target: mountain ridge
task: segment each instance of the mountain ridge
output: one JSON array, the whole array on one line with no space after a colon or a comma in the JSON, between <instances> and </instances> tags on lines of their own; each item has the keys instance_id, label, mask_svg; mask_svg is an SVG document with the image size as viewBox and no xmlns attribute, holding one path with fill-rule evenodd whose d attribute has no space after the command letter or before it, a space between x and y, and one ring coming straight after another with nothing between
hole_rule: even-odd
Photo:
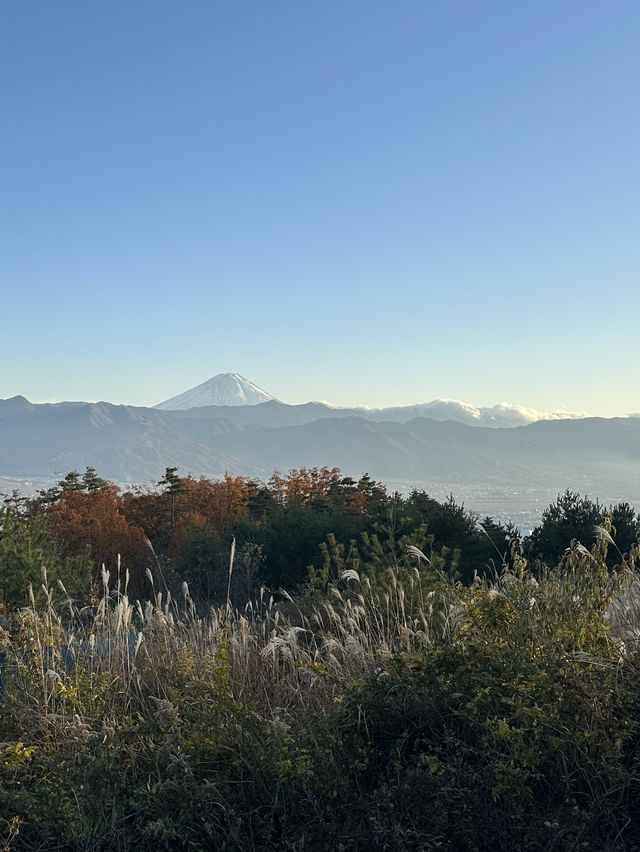
<instances>
[{"instance_id":1,"label":"mountain ridge","mask_svg":"<svg viewBox=\"0 0 640 852\"><path fill-rule=\"evenodd\" d=\"M517 404L502 402L490 406L480 407L454 399L438 398L427 402L391 407L339 406L327 402L313 401L303 405L320 406L338 416L353 413L371 420L397 420L406 421L412 417L423 416L438 420L455 420L472 425L484 425L494 427L522 425L540 420L554 419L577 419L587 415L565 411L543 412ZM213 406L255 406L270 402L282 402L238 373L220 373L204 382L154 406L163 410L186 410Z\"/></svg>"},{"instance_id":2,"label":"mountain ridge","mask_svg":"<svg viewBox=\"0 0 640 852\"><path fill-rule=\"evenodd\" d=\"M15 407L14 399L0 401L0 475L51 476L92 464L104 476L122 481L156 480L167 465L177 465L195 475L220 476L226 472L262 477L276 470L304 466L339 466L346 473L442 480L478 479L473 472L483 471L490 480L503 478L513 481L527 469L529 479L540 481L540 470L562 472L565 479L585 478L591 468L601 471L606 463L629 463L629 474L640 466L640 420L633 418L587 418L580 420L543 421L516 427L487 427L420 417L406 421L370 420L361 412L330 409L320 404L293 407L272 401L256 406L203 407L185 411L96 403L49 403Z\"/></svg>"},{"instance_id":3,"label":"mountain ridge","mask_svg":"<svg viewBox=\"0 0 640 852\"><path fill-rule=\"evenodd\" d=\"M253 406L211 406L183 411L99 403L66 402L37 404L13 399L0 401L0 491L31 491L54 484L70 471L94 467L100 475L126 488L136 484L154 487L167 467L178 467L180 474L217 479L227 473L266 481L274 472L303 467L338 467L343 475L358 478L365 473L404 493L416 487L443 499L451 493L474 509L504 520L513 519L525 530L538 521L543 507L568 488L600 498L602 502L640 504L640 418L592 418L542 421L515 427L482 426L421 417L401 421L369 419L360 411L333 409L316 402L294 407L273 401Z\"/></svg>"},{"instance_id":4,"label":"mountain ridge","mask_svg":"<svg viewBox=\"0 0 640 852\"><path fill-rule=\"evenodd\" d=\"M562 413L531 421L537 411L503 403L484 409L453 400L440 399L421 404L377 409L340 407L319 401L287 405L237 373L224 373L152 407L71 401L36 404L19 395L0 402L0 479L58 479L70 470L93 466L103 476L121 484L157 482L167 466L178 467L182 473L217 478L227 473L266 480L274 471L303 467L339 467L345 475L357 477L366 472L379 480L409 483L433 491L455 485L474 494L493 489L515 494L533 489L573 489L612 493L632 503L640 473L640 418L578 418Z\"/></svg>"}]
</instances>

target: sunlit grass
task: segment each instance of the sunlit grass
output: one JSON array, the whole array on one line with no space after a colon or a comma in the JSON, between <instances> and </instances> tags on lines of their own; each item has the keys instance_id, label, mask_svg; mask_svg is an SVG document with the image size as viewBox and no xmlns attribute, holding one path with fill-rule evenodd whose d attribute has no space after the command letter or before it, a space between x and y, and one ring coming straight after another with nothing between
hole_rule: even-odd
<instances>
[{"instance_id":1,"label":"sunlit grass","mask_svg":"<svg viewBox=\"0 0 640 852\"><path fill-rule=\"evenodd\" d=\"M109 848L109 838L117 837L118 848L186 848L190 836L203 848L227 838L227 848L316 848L329 819L333 838L346 818L338 797L357 792L363 803L386 788L399 813L367 819L358 805L351 807L352 837L400 848L446 830L462 849L494 803L500 816L491 829L502 842L514 842L514 831L540 810L534 842L558 849L597 841L601 848L621 848L627 801L634 784L635 761L625 757L634 735L639 674L636 662L640 625L640 585L630 568L608 572L598 543L593 553L574 542L560 566L534 578L516 557L495 576L464 587L438 572L414 546L400 563L372 577L348 569L321 594L311 588L301 595L264 591L240 610L227 603L202 613L184 583L176 600L163 588L146 602L129 599L126 568L103 574L90 605L79 607L60 585L30 591L30 602L1 634L3 697L0 707L1 800L8 815L3 837L6 849L36 849L39 831L50 848ZM444 808L459 808L455 790L474 790L456 829L445 829L446 819L419 806L421 784L425 797L443 797ZM60 797L61 819L42 805L38 790ZM162 814L170 790L182 803L178 811ZM308 826L291 823L291 807L303 809Z\"/></svg>"}]
</instances>

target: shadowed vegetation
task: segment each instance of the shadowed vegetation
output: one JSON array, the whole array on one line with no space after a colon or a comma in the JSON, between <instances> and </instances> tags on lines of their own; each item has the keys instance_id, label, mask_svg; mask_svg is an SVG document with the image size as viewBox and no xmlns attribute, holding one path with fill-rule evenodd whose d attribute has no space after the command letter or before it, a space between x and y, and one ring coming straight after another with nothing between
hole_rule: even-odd
<instances>
[{"instance_id":1,"label":"shadowed vegetation","mask_svg":"<svg viewBox=\"0 0 640 852\"><path fill-rule=\"evenodd\" d=\"M0 837L6 849L429 849L635 849L640 841L635 815L638 787L640 592L635 573L637 542L618 550L611 513L600 512L588 547L572 536L554 564L526 558L533 545L487 519L480 523L451 501L442 505L422 494L388 497L380 486L320 471L262 485L228 479L219 484L185 479L176 493L117 495L108 484L70 494L106 494L134 534L114 524L123 541L144 541L134 570L116 554L99 569L78 508L70 528L81 544L86 574L73 572L74 548L64 548L49 507L70 508L63 491L45 504L21 504L5 515L0 542L0 568L24 566L25 600L6 600L0 633ZM288 588L263 586L267 576L279 581L286 562L274 560L272 548L293 546L296 526L301 528L301 547L316 551ZM34 577L36 559L43 559L45 573ZM314 476L329 485L310 490ZM80 583L70 594L69 576ZM191 583L176 581L181 570Z\"/></svg>"}]
</instances>

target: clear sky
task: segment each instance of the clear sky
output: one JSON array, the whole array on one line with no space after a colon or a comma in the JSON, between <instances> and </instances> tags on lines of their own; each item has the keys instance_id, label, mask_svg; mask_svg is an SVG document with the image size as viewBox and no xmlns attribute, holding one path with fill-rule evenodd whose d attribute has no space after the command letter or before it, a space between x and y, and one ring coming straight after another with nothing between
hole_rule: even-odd
<instances>
[{"instance_id":1,"label":"clear sky","mask_svg":"<svg viewBox=\"0 0 640 852\"><path fill-rule=\"evenodd\" d=\"M474 0L270 0L108 0L5 0L0 6L0 399L21 393L34 402L79 399L146 405L168 398L220 372L238 372L286 402L325 399L338 404L395 405L448 396L481 406L506 401L545 410L562 408L607 416L640 410L640 4L635 0Z\"/></svg>"}]
</instances>

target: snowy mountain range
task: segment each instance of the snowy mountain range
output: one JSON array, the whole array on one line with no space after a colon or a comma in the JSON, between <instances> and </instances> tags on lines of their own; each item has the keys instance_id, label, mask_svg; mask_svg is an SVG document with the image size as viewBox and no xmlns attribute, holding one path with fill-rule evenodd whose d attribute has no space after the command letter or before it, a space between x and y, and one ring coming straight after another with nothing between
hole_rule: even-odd
<instances>
[{"instance_id":1,"label":"snowy mountain range","mask_svg":"<svg viewBox=\"0 0 640 852\"><path fill-rule=\"evenodd\" d=\"M370 420L406 422L416 417L424 417L440 421L450 420L475 426L502 427L513 427L544 420L584 418L586 414L576 414L563 411L550 413L504 402L490 407L478 407L454 399L436 399L429 402L412 405L381 408L368 408L364 407L342 408L325 403L307 403L313 406L321 406L329 416L360 416ZM280 402L277 398L237 373L222 373L178 395L153 406L161 410L186 410L211 406L253 406L268 402Z\"/></svg>"}]
</instances>

